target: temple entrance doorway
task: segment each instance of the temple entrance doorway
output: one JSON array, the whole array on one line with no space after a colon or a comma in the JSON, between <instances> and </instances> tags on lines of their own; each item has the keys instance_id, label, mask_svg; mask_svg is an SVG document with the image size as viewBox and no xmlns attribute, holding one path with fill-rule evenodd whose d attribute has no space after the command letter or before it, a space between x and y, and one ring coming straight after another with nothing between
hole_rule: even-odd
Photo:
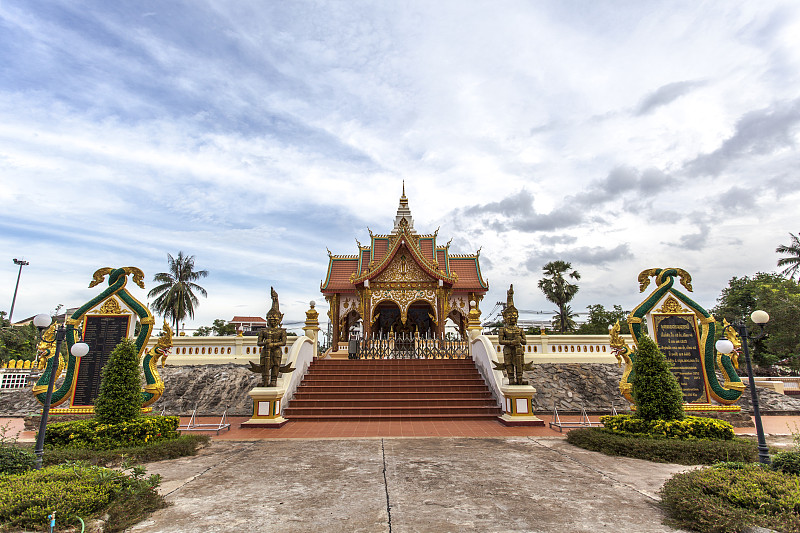
<instances>
[{"instance_id":1,"label":"temple entrance doorway","mask_svg":"<svg viewBox=\"0 0 800 533\"><path fill-rule=\"evenodd\" d=\"M391 331L396 335L411 336L418 334L422 337L435 337L436 327L434 321L434 310L429 302L422 301L414 302L408 307L405 325L402 321L400 307L393 301L384 301L376 306L373 323L371 329L373 335L381 337L387 337Z\"/></svg>"},{"instance_id":2,"label":"temple entrance doorway","mask_svg":"<svg viewBox=\"0 0 800 533\"><path fill-rule=\"evenodd\" d=\"M393 331L397 331L398 327L402 326L401 317L401 311L399 307L396 303L389 301L385 301L378 304L375 309L374 320L371 329L372 335L384 338L388 338L389 333Z\"/></svg>"},{"instance_id":3,"label":"temple entrance doorway","mask_svg":"<svg viewBox=\"0 0 800 533\"><path fill-rule=\"evenodd\" d=\"M418 333L420 337L431 338L435 336L436 328L434 321L435 317L433 308L430 303L423 301L419 301L413 303L408 309L406 325L406 331L412 334Z\"/></svg>"}]
</instances>

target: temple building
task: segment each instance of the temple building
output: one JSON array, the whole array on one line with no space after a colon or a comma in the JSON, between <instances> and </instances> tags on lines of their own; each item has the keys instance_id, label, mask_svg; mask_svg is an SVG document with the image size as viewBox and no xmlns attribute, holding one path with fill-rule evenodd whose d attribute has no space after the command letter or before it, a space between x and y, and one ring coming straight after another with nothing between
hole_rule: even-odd
<instances>
[{"instance_id":1,"label":"temple building","mask_svg":"<svg viewBox=\"0 0 800 533\"><path fill-rule=\"evenodd\" d=\"M472 254L450 254L450 242L441 246L437 241L438 229L432 234L418 234L415 229L404 187L392 230L387 234L373 234L369 228L370 243L367 247L359 243L356 255L334 255L329 251L329 264L326 277L320 288L330 306L329 319L334 326L332 331L334 351L341 341L346 341L353 326L361 322L365 338L402 333L417 333L422 336L441 337L444 333L446 320L451 319L463 336L467 326L470 301L480 302L488 289L488 283L482 278L479 262L480 250Z\"/></svg>"}]
</instances>

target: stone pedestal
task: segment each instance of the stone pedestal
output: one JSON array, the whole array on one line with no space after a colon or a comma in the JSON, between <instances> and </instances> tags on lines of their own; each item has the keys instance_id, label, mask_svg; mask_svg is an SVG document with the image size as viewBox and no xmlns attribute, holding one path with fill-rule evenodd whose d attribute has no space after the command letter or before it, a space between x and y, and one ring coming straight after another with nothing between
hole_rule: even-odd
<instances>
[{"instance_id":1,"label":"stone pedestal","mask_svg":"<svg viewBox=\"0 0 800 533\"><path fill-rule=\"evenodd\" d=\"M505 426L544 426L544 422L533 414L532 407L532 398L536 391L534 387L530 385L504 385L500 387L503 395L503 408L504 414L498 418Z\"/></svg>"},{"instance_id":2,"label":"stone pedestal","mask_svg":"<svg viewBox=\"0 0 800 533\"><path fill-rule=\"evenodd\" d=\"M286 391L284 388L272 387L254 387L248 394L253 400L253 414L251 419L241 424L240 428L279 428L289 421L281 416L282 400Z\"/></svg>"}]
</instances>

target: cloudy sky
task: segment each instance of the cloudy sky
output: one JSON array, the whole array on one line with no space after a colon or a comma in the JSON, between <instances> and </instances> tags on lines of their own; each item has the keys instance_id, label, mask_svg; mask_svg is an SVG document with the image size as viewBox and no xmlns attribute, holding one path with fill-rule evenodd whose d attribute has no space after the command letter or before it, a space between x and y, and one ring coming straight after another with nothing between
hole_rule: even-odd
<instances>
[{"instance_id":1,"label":"cloudy sky","mask_svg":"<svg viewBox=\"0 0 800 533\"><path fill-rule=\"evenodd\" d=\"M138 266L152 288L152 275L165 270L167 253L195 255L196 265L211 272L201 284L208 290L188 328L235 315L264 315L270 284L276 286L287 321L300 320L326 272L327 252L355 254L356 240L368 241L368 231L389 232L404 179L417 230L453 240L453 252L481 252L482 269L490 284L489 303L502 299L513 281L518 308L552 310L536 287L546 261L569 259L583 277L572 309L583 311L588 304L635 306L641 299L635 276L645 268L678 266L693 274L696 300L710 309L730 277L776 270L775 247L800 230L797 206L800 195L800 7L796 2L587 2L406 1L400 2L131 1L125 2L4 0L0 8L0 309L9 309L18 272L12 258L26 258L14 318L82 304L98 292L86 287L97 267ZM145 301L147 292L134 287L133 294Z\"/></svg>"}]
</instances>

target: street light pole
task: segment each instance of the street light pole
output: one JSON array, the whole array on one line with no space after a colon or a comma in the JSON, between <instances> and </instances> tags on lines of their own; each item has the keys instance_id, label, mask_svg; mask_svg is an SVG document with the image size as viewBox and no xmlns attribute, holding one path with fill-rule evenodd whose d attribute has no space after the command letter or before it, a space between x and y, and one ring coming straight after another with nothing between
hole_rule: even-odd
<instances>
[{"instance_id":1,"label":"street light pole","mask_svg":"<svg viewBox=\"0 0 800 533\"><path fill-rule=\"evenodd\" d=\"M744 320L739 320L734 324L726 326L725 329L730 328L737 332L742 341L747 368L749 385L753 410L753 414L757 433L759 462L763 464L770 464L770 457L764 434L754 376L749 351L749 340L757 341L765 336L764 326L769 319L769 315L765 311L756 310L751 315L751 320L760 326L761 332L757 335L753 337L749 337L747 326ZM733 351L733 344L728 339L720 339L716 344L717 350L722 353L728 354Z\"/></svg>"},{"instance_id":2,"label":"street light pole","mask_svg":"<svg viewBox=\"0 0 800 533\"><path fill-rule=\"evenodd\" d=\"M36 454L35 468L38 470L42 468L45 435L52 397L61 350L62 343L66 338L66 328L62 323L56 331L55 342L54 362L50 371L49 381L44 404L34 453ZM34 317L34 324L40 331L40 335L44 328L48 327L52 321L51 317L46 314L41 314ZM77 343L72 346L71 351L72 355L79 358L88 353L89 346L84 343Z\"/></svg>"},{"instance_id":3,"label":"street light pole","mask_svg":"<svg viewBox=\"0 0 800 533\"><path fill-rule=\"evenodd\" d=\"M19 266L18 276L14 293L8 319L10 324L13 316L16 298L20 280L22 267L29 265L29 262L24 260L20 260L14 257L13 262Z\"/></svg>"}]
</instances>

